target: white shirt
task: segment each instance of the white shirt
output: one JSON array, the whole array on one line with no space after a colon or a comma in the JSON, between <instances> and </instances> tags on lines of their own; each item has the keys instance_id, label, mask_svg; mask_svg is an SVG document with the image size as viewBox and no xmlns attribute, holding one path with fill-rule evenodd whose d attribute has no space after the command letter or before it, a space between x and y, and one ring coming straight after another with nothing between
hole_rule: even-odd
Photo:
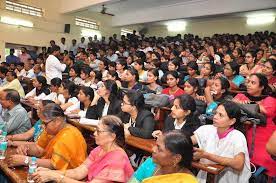
<instances>
[{"instance_id":1,"label":"white shirt","mask_svg":"<svg viewBox=\"0 0 276 183\"><path fill-rule=\"evenodd\" d=\"M107 58L112 62L116 62L118 58L118 55L116 54L111 55L113 56L109 56L109 55L105 58Z\"/></svg>"},{"instance_id":2,"label":"white shirt","mask_svg":"<svg viewBox=\"0 0 276 183\"><path fill-rule=\"evenodd\" d=\"M58 78L62 79L62 72L65 70L66 66L65 64L60 63L60 61L53 55L49 55L47 59L46 60L46 67L45 65L46 75L47 83L50 84L51 79L58 77Z\"/></svg>"},{"instance_id":3,"label":"white shirt","mask_svg":"<svg viewBox=\"0 0 276 183\"><path fill-rule=\"evenodd\" d=\"M25 71L25 75L22 76L25 77L32 79L35 78L34 70L32 69L28 70L30 71Z\"/></svg>"},{"instance_id":4,"label":"white shirt","mask_svg":"<svg viewBox=\"0 0 276 183\"><path fill-rule=\"evenodd\" d=\"M105 103L102 113L102 116L106 116L108 111L109 105L110 104Z\"/></svg>"},{"instance_id":5,"label":"white shirt","mask_svg":"<svg viewBox=\"0 0 276 183\"><path fill-rule=\"evenodd\" d=\"M75 56L77 54L77 50L78 48L77 44L73 46L74 45L72 45L69 50L70 51L72 51Z\"/></svg>"},{"instance_id":6,"label":"white shirt","mask_svg":"<svg viewBox=\"0 0 276 183\"><path fill-rule=\"evenodd\" d=\"M183 121L179 126L178 124L176 119L175 118L174 125L175 129L178 130L183 129L181 128L185 125L186 121L187 120Z\"/></svg>"},{"instance_id":7,"label":"white shirt","mask_svg":"<svg viewBox=\"0 0 276 183\"><path fill-rule=\"evenodd\" d=\"M230 167L226 167L224 171L216 177L219 183L247 183L251 175L250 164L246 139L244 135L239 131L235 129L228 133L226 137L219 139L217 132L217 128L212 125L205 125L198 128L194 133L197 141L200 148L207 152L224 157L232 158L242 152L245 156L245 160L243 169L241 172L237 172ZM207 172L200 170L197 176L199 183L206 183ZM201 159L200 162L203 163L215 163L211 161L206 159Z\"/></svg>"},{"instance_id":8,"label":"white shirt","mask_svg":"<svg viewBox=\"0 0 276 183\"><path fill-rule=\"evenodd\" d=\"M60 46L60 53L64 53L64 50L67 50L69 52L68 46L65 44L60 43L59 48Z\"/></svg>"}]
</instances>

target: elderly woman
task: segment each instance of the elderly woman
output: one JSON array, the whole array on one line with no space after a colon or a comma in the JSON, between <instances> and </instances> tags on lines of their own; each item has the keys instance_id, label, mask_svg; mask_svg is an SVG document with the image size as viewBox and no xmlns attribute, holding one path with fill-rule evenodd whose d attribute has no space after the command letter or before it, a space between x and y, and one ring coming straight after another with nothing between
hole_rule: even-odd
<instances>
[{"instance_id":1,"label":"elderly woman","mask_svg":"<svg viewBox=\"0 0 276 183\"><path fill-rule=\"evenodd\" d=\"M76 180L84 180L87 176L88 182L92 183L115 182L127 182L133 173L133 170L131 166L126 153L123 149L125 143L124 128L123 124L119 118L115 116L109 115L101 118L100 122L96 129L96 131L94 132L96 144L99 146L92 150L89 156L85 161L85 162L78 167L77 168L65 171L52 171L47 169L43 169L39 168L37 172L34 175L34 180L39 183L44 182L53 181L66 183L77 182L82 182Z\"/></svg>"},{"instance_id":2,"label":"elderly woman","mask_svg":"<svg viewBox=\"0 0 276 183\"><path fill-rule=\"evenodd\" d=\"M8 160L9 166L29 165L28 164L30 157L26 155L36 156L40 159L37 160L38 166L44 167L52 169L64 170L77 167L83 163L86 157L86 152L87 146L85 141L80 131L76 128L66 123L65 116L60 106L56 104L47 104L41 113L40 118L45 126L45 130L48 134L53 136L51 139L47 138L48 141L46 147L42 148L39 144L31 144L19 146L17 150L18 154L11 156Z\"/></svg>"},{"instance_id":3,"label":"elderly woman","mask_svg":"<svg viewBox=\"0 0 276 183\"><path fill-rule=\"evenodd\" d=\"M193 157L193 148L191 140L189 136L184 133L174 130L176 131L171 131L163 135L158 136L156 143L156 145L153 149L152 158L149 158L137 169L129 183L137 183L141 182L146 183L151 183L156 182L160 183L171 182L181 182L184 180L188 183L193 183L197 182L195 178L190 171L191 164Z\"/></svg>"},{"instance_id":4,"label":"elderly woman","mask_svg":"<svg viewBox=\"0 0 276 183\"><path fill-rule=\"evenodd\" d=\"M12 135L8 135L7 138L9 142L9 146L13 146L16 147L20 145L26 144L30 144L38 141L43 132L42 121L39 119L34 125L31 129L24 133ZM38 116L40 116L41 112L46 105L50 103L54 103L53 101L49 100L42 100L39 104L38 112ZM29 141L32 140L31 142Z\"/></svg>"}]
</instances>

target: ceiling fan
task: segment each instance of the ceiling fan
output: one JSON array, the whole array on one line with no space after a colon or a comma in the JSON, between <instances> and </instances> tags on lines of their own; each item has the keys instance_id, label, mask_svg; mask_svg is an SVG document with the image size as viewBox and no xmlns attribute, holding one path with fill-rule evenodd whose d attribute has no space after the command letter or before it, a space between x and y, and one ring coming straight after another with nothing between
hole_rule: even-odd
<instances>
[{"instance_id":1,"label":"ceiling fan","mask_svg":"<svg viewBox=\"0 0 276 183\"><path fill-rule=\"evenodd\" d=\"M103 3L102 8L102 9L100 13L105 15L114 16L116 15L109 13L107 13L107 9Z\"/></svg>"}]
</instances>

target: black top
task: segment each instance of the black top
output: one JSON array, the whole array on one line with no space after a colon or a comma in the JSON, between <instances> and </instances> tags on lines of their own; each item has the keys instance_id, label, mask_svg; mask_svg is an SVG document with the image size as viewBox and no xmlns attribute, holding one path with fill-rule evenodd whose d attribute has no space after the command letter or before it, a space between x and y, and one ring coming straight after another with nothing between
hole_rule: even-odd
<instances>
[{"instance_id":1,"label":"black top","mask_svg":"<svg viewBox=\"0 0 276 183\"><path fill-rule=\"evenodd\" d=\"M100 119L102 117L102 113L105 105L105 100L101 97L100 99L99 97L97 104L93 106L89 107L86 113L86 118L93 119ZM121 100L120 100L116 98L111 101L110 102L107 113L109 115L119 115L117 114L121 113Z\"/></svg>"},{"instance_id":2,"label":"black top","mask_svg":"<svg viewBox=\"0 0 276 183\"><path fill-rule=\"evenodd\" d=\"M135 128L133 125L128 128L130 129L128 129L131 135L142 138L152 138L152 132L154 131L155 123L153 115L150 111L146 110L142 110L138 112L137 117L135 123ZM130 115L123 113L121 116L121 118L124 123L128 123L130 120Z\"/></svg>"},{"instance_id":3,"label":"black top","mask_svg":"<svg viewBox=\"0 0 276 183\"><path fill-rule=\"evenodd\" d=\"M187 116L186 121L186 122L181 129L181 131L189 135L190 136L192 136L194 131L200 126L200 123L199 119L197 115L193 115L195 116ZM175 119L169 116L168 116L165 121L163 132L167 132L170 131L175 130L175 128L174 123Z\"/></svg>"}]
</instances>

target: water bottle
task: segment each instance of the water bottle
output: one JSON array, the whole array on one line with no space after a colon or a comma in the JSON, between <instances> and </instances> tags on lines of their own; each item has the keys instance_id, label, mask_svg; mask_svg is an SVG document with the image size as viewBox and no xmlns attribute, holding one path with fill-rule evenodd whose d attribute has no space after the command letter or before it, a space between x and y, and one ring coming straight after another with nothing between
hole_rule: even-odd
<instances>
[{"instance_id":1,"label":"water bottle","mask_svg":"<svg viewBox=\"0 0 276 183\"><path fill-rule=\"evenodd\" d=\"M6 159L5 158L5 156L7 148L7 141L1 141L0 144L0 160Z\"/></svg>"},{"instance_id":2,"label":"water bottle","mask_svg":"<svg viewBox=\"0 0 276 183\"><path fill-rule=\"evenodd\" d=\"M7 131L7 129L6 124L1 124L0 127L0 142L5 141L6 141Z\"/></svg>"},{"instance_id":3,"label":"water bottle","mask_svg":"<svg viewBox=\"0 0 276 183\"><path fill-rule=\"evenodd\" d=\"M31 161L29 163L29 167L27 179L27 182L32 183L34 183L34 180L32 178L32 174L35 173L35 172L37 168L37 161L36 157L31 157Z\"/></svg>"}]
</instances>

